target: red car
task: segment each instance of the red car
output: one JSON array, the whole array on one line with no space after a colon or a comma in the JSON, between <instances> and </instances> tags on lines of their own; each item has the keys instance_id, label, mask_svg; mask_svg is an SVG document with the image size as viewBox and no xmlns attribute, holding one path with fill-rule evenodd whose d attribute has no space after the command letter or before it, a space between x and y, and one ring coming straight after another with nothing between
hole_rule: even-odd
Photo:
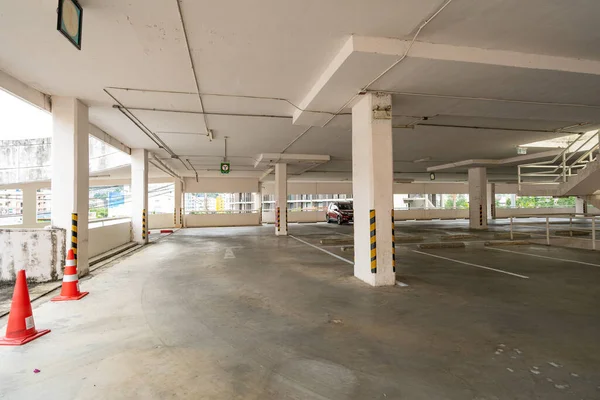
<instances>
[{"instance_id":1,"label":"red car","mask_svg":"<svg viewBox=\"0 0 600 400\"><path fill-rule=\"evenodd\" d=\"M345 223L353 222L353 203L350 201L339 202L335 202L330 204L327 211L326 216L326 221L329 223L334 221L341 225Z\"/></svg>"}]
</instances>

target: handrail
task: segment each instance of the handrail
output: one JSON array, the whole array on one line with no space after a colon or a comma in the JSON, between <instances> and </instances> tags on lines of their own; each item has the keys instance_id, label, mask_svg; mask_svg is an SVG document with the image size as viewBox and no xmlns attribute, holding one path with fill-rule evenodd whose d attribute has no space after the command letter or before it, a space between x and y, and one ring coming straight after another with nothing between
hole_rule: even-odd
<instances>
[{"instance_id":1,"label":"handrail","mask_svg":"<svg viewBox=\"0 0 600 400\"><path fill-rule=\"evenodd\" d=\"M568 178L575 176L581 170L586 168L588 163L600 159L600 130L588 137L585 133L579 137L574 141L568 144L565 149L551 160L534 163L518 165L518 184L520 190L522 184L525 183L525 177L551 178L544 181L533 181L529 180L526 184L537 185L556 185L567 182ZM581 150L596 139L599 142L587 150ZM523 171L527 169L536 169L539 171L524 173ZM562 158L559 165L554 164ZM581 154L575 159L576 154ZM598 155L594 156L597 151Z\"/></svg>"},{"instance_id":2,"label":"handrail","mask_svg":"<svg viewBox=\"0 0 600 400\"><path fill-rule=\"evenodd\" d=\"M596 250L596 219L600 217L600 215L587 213L555 213L557 214L536 215L526 216L528 215L514 216L510 216L510 239L514 241L514 219L519 218L528 217L545 218L546 235L546 245L550 247L550 219L556 217L569 217L569 228L572 238L573 236L573 218L584 219L591 219L592 224L591 228L592 242L592 250ZM578 231L588 231L583 229L574 229Z\"/></svg>"}]
</instances>

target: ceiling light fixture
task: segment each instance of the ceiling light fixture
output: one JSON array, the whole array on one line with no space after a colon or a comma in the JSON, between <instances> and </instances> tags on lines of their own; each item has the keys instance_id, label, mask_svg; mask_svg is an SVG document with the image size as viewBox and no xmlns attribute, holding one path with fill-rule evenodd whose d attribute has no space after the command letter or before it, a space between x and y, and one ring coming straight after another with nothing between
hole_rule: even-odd
<instances>
[{"instance_id":1,"label":"ceiling light fixture","mask_svg":"<svg viewBox=\"0 0 600 400\"><path fill-rule=\"evenodd\" d=\"M432 160L432 158L433 157L429 156L421 159L414 160L413 163L420 163L427 162Z\"/></svg>"}]
</instances>

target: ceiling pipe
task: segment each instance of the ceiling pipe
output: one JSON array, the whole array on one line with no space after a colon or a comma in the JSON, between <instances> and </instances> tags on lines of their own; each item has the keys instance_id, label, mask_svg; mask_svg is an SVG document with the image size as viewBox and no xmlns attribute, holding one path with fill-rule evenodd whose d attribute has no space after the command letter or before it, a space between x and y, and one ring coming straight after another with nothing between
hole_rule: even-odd
<instances>
[{"instance_id":1,"label":"ceiling pipe","mask_svg":"<svg viewBox=\"0 0 600 400\"><path fill-rule=\"evenodd\" d=\"M194 172L195 174L196 182L200 181L199 180L198 177L198 173L192 164L189 159L186 159L186 160L191 168Z\"/></svg>"},{"instance_id":2,"label":"ceiling pipe","mask_svg":"<svg viewBox=\"0 0 600 400\"><path fill-rule=\"evenodd\" d=\"M114 96L107 90L103 89L105 93L111 97L119 105L113 105L113 108L116 108L140 129L147 136L156 144L162 149L168 152L171 157L176 158L178 157L167 145L140 120L125 106Z\"/></svg>"},{"instance_id":3,"label":"ceiling pipe","mask_svg":"<svg viewBox=\"0 0 600 400\"><path fill-rule=\"evenodd\" d=\"M426 26L444 10L453 0L447 0L437 11L420 26L413 38L411 43L402 57L395 62L367 85L358 93L356 94L349 100L335 113L332 116L323 126L324 128L347 107L354 102L357 97L364 95L371 86L388 73L406 58L417 38L425 26ZM296 137L292 142L285 147L282 153L287 150L307 133L309 132L312 127L309 128Z\"/></svg>"},{"instance_id":4,"label":"ceiling pipe","mask_svg":"<svg viewBox=\"0 0 600 400\"><path fill-rule=\"evenodd\" d=\"M152 158L166 169L170 175L182 181L183 181L183 178L177 175L175 171L174 171L165 163L154 153L152 153Z\"/></svg>"},{"instance_id":5,"label":"ceiling pipe","mask_svg":"<svg viewBox=\"0 0 600 400\"><path fill-rule=\"evenodd\" d=\"M181 110L174 110L154 108L134 107L129 107L130 110L146 111L159 112L178 113L189 114L208 115L223 116L246 117L269 118L292 119L294 118L291 116L281 115L259 114L232 113L210 112L204 112ZM119 106L114 105L113 107L118 108Z\"/></svg>"},{"instance_id":6,"label":"ceiling pipe","mask_svg":"<svg viewBox=\"0 0 600 400\"><path fill-rule=\"evenodd\" d=\"M162 167L161 164L158 164L153 161L155 160L149 160L150 165L151 164L158 169L169 175L173 177L181 180L181 178L175 175L168 170Z\"/></svg>"},{"instance_id":7,"label":"ceiling pipe","mask_svg":"<svg viewBox=\"0 0 600 400\"><path fill-rule=\"evenodd\" d=\"M197 94L200 106L200 110L204 113L204 106L201 94L199 83L197 76L194 62L190 46L189 45L189 41L185 24L180 0L176 0L178 12L181 23L185 44L188 54L193 77L197 91ZM204 126L208 137L209 135L209 129L206 114L203 114Z\"/></svg>"},{"instance_id":8,"label":"ceiling pipe","mask_svg":"<svg viewBox=\"0 0 600 400\"><path fill-rule=\"evenodd\" d=\"M155 140L153 136L148 133L127 113L126 113L124 109L118 108L119 111L133 123L150 139L160 148L162 149L163 147L160 143Z\"/></svg>"},{"instance_id":9,"label":"ceiling pipe","mask_svg":"<svg viewBox=\"0 0 600 400\"><path fill-rule=\"evenodd\" d=\"M418 37L423 29L445 9L453 0L447 0L438 10L419 27L410 44L406 50L402 57L397 60L389 67L374 79L367 85L363 88L362 92L366 92L370 87L387 74L399 64L407 57Z\"/></svg>"},{"instance_id":10,"label":"ceiling pipe","mask_svg":"<svg viewBox=\"0 0 600 400\"><path fill-rule=\"evenodd\" d=\"M510 128L488 127L472 126L460 125L442 124L438 124L418 123L415 125L408 125L392 126L393 129L415 129L415 126L435 127L452 128L469 129L478 130L494 130L501 131L520 132L543 133L557 133L574 134L578 134L581 132L576 132L564 131L565 128L554 130L540 130L530 129Z\"/></svg>"},{"instance_id":11,"label":"ceiling pipe","mask_svg":"<svg viewBox=\"0 0 600 400\"><path fill-rule=\"evenodd\" d=\"M327 111L320 111L304 109L300 107L288 99L284 98L263 96L243 95L228 94L214 93L208 93L204 92L199 94L203 97L221 97L232 98L253 99L262 100L281 101L287 103L299 111L305 112L318 113L331 115L335 114ZM197 95L197 93L191 92L174 91L164 90L140 89L120 87L108 87L111 89L129 91L133 91L155 93L183 94L186 95Z\"/></svg>"}]
</instances>

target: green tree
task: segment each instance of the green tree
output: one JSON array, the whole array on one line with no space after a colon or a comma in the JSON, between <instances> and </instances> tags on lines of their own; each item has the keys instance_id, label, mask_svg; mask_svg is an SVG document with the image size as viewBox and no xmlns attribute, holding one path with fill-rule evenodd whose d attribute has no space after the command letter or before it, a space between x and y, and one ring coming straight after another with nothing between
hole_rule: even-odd
<instances>
[{"instance_id":1,"label":"green tree","mask_svg":"<svg viewBox=\"0 0 600 400\"><path fill-rule=\"evenodd\" d=\"M575 207L576 203L576 197L569 197L565 198L559 198L556 203L558 206L565 207Z\"/></svg>"},{"instance_id":2,"label":"green tree","mask_svg":"<svg viewBox=\"0 0 600 400\"><path fill-rule=\"evenodd\" d=\"M469 204L466 199L465 195L459 195L456 202L456 208L459 209L467 209L469 206Z\"/></svg>"}]
</instances>

